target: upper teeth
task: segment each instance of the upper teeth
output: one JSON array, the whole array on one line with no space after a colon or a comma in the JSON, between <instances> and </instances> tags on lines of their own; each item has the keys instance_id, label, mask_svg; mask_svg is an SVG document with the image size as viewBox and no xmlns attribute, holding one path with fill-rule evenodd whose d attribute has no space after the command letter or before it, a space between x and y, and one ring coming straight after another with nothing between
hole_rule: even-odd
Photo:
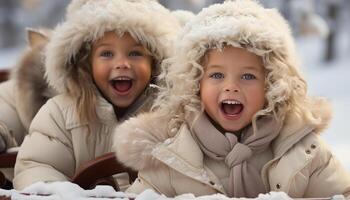
<instances>
[{"instance_id":1,"label":"upper teeth","mask_svg":"<svg viewBox=\"0 0 350 200\"><path fill-rule=\"evenodd\" d=\"M130 80L130 78L126 77L119 77L114 80Z\"/></svg>"},{"instance_id":2,"label":"upper teeth","mask_svg":"<svg viewBox=\"0 0 350 200\"><path fill-rule=\"evenodd\" d=\"M230 104L242 104L238 101L234 100L225 100L221 103Z\"/></svg>"}]
</instances>

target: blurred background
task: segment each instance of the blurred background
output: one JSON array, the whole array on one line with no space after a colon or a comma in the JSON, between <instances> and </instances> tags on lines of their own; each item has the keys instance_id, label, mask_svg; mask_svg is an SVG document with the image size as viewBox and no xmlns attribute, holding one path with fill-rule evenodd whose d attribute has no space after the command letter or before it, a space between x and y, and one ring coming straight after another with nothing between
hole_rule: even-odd
<instances>
[{"instance_id":1,"label":"blurred background","mask_svg":"<svg viewBox=\"0 0 350 200\"><path fill-rule=\"evenodd\" d=\"M328 129L323 135L325 140L331 147L334 153L350 172L350 133L347 123L350 123L350 117L346 114L350 113L350 19L350 0L261 0L262 4L270 8L277 8L285 17L289 22L296 40L298 52L301 60L303 70L309 85L309 95L323 96L330 100L334 109L333 119ZM70 0L49 1L45 0L0 0L0 69L9 68L14 67L26 45L25 28L28 27L36 28L41 27L53 28L56 24L64 21L65 9ZM214 3L219 3L223 0L159 0L159 2L169 9L174 10L178 9L191 11L195 13L199 12L202 8Z\"/></svg>"}]
</instances>

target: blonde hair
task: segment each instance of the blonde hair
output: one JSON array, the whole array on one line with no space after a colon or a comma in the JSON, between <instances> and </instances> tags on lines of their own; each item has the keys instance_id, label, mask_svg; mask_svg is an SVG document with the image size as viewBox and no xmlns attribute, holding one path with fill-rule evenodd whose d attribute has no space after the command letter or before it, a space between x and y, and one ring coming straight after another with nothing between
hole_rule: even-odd
<instances>
[{"instance_id":1,"label":"blonde hair","mask_svg":"<svg viewBox=\"0 0 350 200\"><path fill-rule=\"evenodd\" d=\"M162 89L154 104L153 110L164 116L170 117L169 129L176 127L190 116L196 116L203 110L199 96L199 83L203 75L204 69L201 62L207 51L211 49L223 49L226 45L245 49L261 57L266 70L265 85L266 90L265 97L267 102L264 109L256 113L252 120L253 126L259 116L274 115L277 120L283 120L287 114L292 112L311 124L317 125L321 123L321 116L314 116L313 112L315 105L319 102L326 103L326 99L307 97L307 84L299 69L299 62L295 52L294 41L287 23L276 10L265 9L255 1L241 0L239 1L228 1L222 4L217 4L205 9L186 25L179 37L177 52L173 58L167 60L163 65L163 71L160 77L165 83L166 87Z\"/></svg>"},{"instance_id":2,"label":"blonde hair","mask_svg":"<svg viewBox=\"0 0 350 200\"><path fill-rule=\"evenodd\" d=\"M150 51L157 62L159 62L173 53L171 46L180 27L180 25L174 16L171 15L170 11L156 1L142 0L135 1L103 0L95 1L73 0L69 5L67 9L66 21L56 26L51 39L47 47L45 63L47 79L50 85L60 93L67 93L71 96L78 99L75 104L76 110L81 121L93 122L97 117L96 111L94 106L97 100L96 91L91 73L91 67L88 61L88 54L90 50L83 47L86 43L95 41L102 37L107 31L114 31L119 34L127 32L136 40L136 39L146 48ZM153 74L156 74L159 69L156 62Z\"/></svg>"},{"instance_id":3,"label":"blonde hair","mask_svg":"<svg viewBox=\"0 0 350 200\"><path fill-rule=\"evenodd\" d=\"M82 47L77 54L71 61L68 65L68 69L71 71L73 84L68 84L67 87L68 88L67 93L72 97L76 99L75 105L78 116L81 122L87 122L92 123L97 120L96 106L97 100L96 90L98 87L94 82L92 74L91 56L92 50L92 42L87 42L82 45ZM150 54L152 60L151 64L152 76L151 74L150 84L157 84L156 76L158 76L159 72L159 68L160 62L154 57L154 53L150 52L149 46L145 47L148 54ZM121 38L124 34L117 31L114 32ZM139 39L132 37L137 41Z\"/></svg>"},{"instance_id":4,"label":"blonde hair","mask_svg":"<svg viewBox=\"0 0 350 200\"><path fill-rule=\"evenodd\" d=\"M76 99L75 105L78 116L81 122L93 122L97 120L97 115L95 106L97 102L96 91L92 75L92 68L90 60L91 49L91 45L86 43L82 47L74 59L72 59L70 63L66 64L69 66L67 68L70 72L72 77L71 81L74 84L69 84L70 82L68 82L67 89L67 93L72 97Z\"/></svg>"}]
</instances>

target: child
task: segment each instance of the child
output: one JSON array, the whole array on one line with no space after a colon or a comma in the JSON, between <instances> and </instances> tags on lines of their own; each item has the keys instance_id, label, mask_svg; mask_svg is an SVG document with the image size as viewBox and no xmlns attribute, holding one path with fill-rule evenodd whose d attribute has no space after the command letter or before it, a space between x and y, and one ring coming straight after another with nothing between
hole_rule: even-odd
<instances>
[{"instance_id":1,"label":"child","mask_svg":"<svg viewBox=\"0 0 350 200\"><path fill-rule=\"evenodd\" d=\"M0 140L4 141L5 146L0 150L2 151L12 147L16 147L20 145L25 135L29 128L29 125L35 114L49 97L53 96L51 88L46 83L44 76L43 51L49 39L50 31L42 29L41 30L27 29L28 49L23 55L16 67L11 73L11 77L10 80L0 84L1 92L0 97L1 115L0 124L1 128L0 135Z\"/></svg>"},{"instance_id":2,"label":"child","mask_svg":"<svg viewBox=\"0 0 350 200\"><path fill-rule=\"evenodd\" d=\"M46 44L52 31L45 29L36 30L32 29L27 29L28 50L26 50L15 68L11 72L11 76L9 80L0 84L0 152L3 152L11 148L20 146L24 138L28 131L30 123L41 106L51 97L55 95L55 91L48 85L44 76L45 69L43 56ZM2 169L5 173L7 179L12 180L13 176L13 168L9 169Z\"/></svg>"},{"instance_id":3,"label":"child","mask_svg":"<svg viewBox=\"0 0 350 200\"><path fill-rule=\"evenodd\" d=\"M259 193L266 193L270 191L282 191L295 198L308 197L328 197L338 194L350 195L350 179L349 175L318 136L330 121L330 110L326 100L307 96L307 85L299 71L290 31L286 22L276 10L264 8L253 0L236 0L213 5L202 11L192 20L186 24L180 35L176 54L163 76L168 88L158 95L153 112L130 119L116 129L114 149L119 160L126 165L139 171L138 178L127 191L137 193L149 188L168 196L174 196L186 193L197 195L206 195L222 193L230 197L257 197Z\"/></svg>"},{"instance_id":4,"label":"child","mask_svg":"<svg viewBox=\"0 0 350 200\"><path fill-rule=\"evenodd\" d=\"M111 151L112 132L115 127L131 116L149 110L155 91L148 86L155 82L155 78L159 71L159 63L166 57L170 55L170 45L180 25L170 12L155 1L149 0L134 1L130 0L73 0L67 10L66 21L55 29L47 49L46 60L46 67L49 84L58 90L61 94L49 100L36 115L30 127L29 135L25 138L18 155L15 169L14 188L20 190L37 181L49 182L54 181L69 181L81 164Z\"/></svg>"}]
</instances>

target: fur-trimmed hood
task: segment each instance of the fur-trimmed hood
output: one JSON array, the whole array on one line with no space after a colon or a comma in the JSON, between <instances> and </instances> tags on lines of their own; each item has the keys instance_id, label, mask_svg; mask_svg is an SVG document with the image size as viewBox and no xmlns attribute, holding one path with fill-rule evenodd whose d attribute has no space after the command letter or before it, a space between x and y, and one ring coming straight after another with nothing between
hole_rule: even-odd
<instances>
[{"instance_id":1,"label":"fur-trimmed hood","mask_svg":"<svg viewBox=\"0 0 350 200\"><path fill-rule=\"evenodd\" d=\"M46 73L50 84L60 92L66 92L73 88L69 85L74 83L75 74L70 73L72 67L77 67L72 64L81 48L87 43L93 42L103 36L106 31L114 31L120 34L126 32L130 33L133 38L141 42L151 53L158 63L164 59L171 55L173 38L174 39L180 26L175 17L171 15L169 10L160 5L157 1L149 0L141 0L137 1L131 0L73 0L67 9L66 21L55 28L52 38L48 46L48 50L46 56Z\"/></svg>"},{"instance_id":2,"label":"fur-trimmed hood","mask_svg":"<svg viewBox=\"0 0 350 200\"><path fill-rule=\"evenodd\" d=\"M115 150L118 158L125 164L138 170L150 165L154 160L151 153L159 144L174 136L173 130L178 130L182 124L186 122L189 116L195 116L202 112L201 102L199 96L199 83L204 69L200 64L200 60L208 49L221 48L227 45L246 49L262 57L267 72L266 83L266 97L268 104L265 109L261 111L261 115L278 114L284 121L284 126L275 149L294 134L304 127L308 127L314 132L319 133L328 126L331 116L331 109L329 103L324 99L307 96L307 84L300 72L293 39L288 24L278 12L277 10L264 8L255 1L251 0L237 0L235 1L227 1L221 4L216 4L204 9L186 24L178 37L175 56L168 61L161 76L168 87L160 92L159 96L155 103L156 108L154 113L139 116L126 122L117 129L115 139Z\"/></svg>"},{"instance_id":3,"label":"fur-trimmed hood","mask_svg":"<svg viewBox=\"0 0 350 200\"><path fill-rule=\"evenodd\" d=\"M183 10L175 10L171 12L178 20L183 27L190 19L192 19L195 15L191 11Z\"/></svg>"},{"instance_id":4,"label":"fur-trimmed hood","mask_svg":"<svg viewBox=\"0 0 350 200\"><path fill-rule=\"evenodd\" d=\"M296 112L304 116L306 120L316 124L323 116L314 116L310 109L315 102L325 101L321 99L307 96L307 84L300 70L299 59L296 53L295 45L288 23L276 9L271 9L265 8L256 1L252 0L228 0L221 4L215 4L204 9L188 22L180 32L176 42L176 52L174 57L168 60L164 67L166 70L160 75L168 87L160 92L158 99L155 102L155 106L159 108L165 113L170 113L174 116L179 116L178 119L183 121L188 113L197 115L202 109L201 101L198 95L200 90L199 83L203 74L204 68L201 64L202 58L209 49L221 49L228 45L245 49L261 57L267 73L265 79L265 85L266 91L265 96L267 104L263 110L258 113L258 115L274 114L283 115L289 112Z\"/></svg>"}]
</instances>

